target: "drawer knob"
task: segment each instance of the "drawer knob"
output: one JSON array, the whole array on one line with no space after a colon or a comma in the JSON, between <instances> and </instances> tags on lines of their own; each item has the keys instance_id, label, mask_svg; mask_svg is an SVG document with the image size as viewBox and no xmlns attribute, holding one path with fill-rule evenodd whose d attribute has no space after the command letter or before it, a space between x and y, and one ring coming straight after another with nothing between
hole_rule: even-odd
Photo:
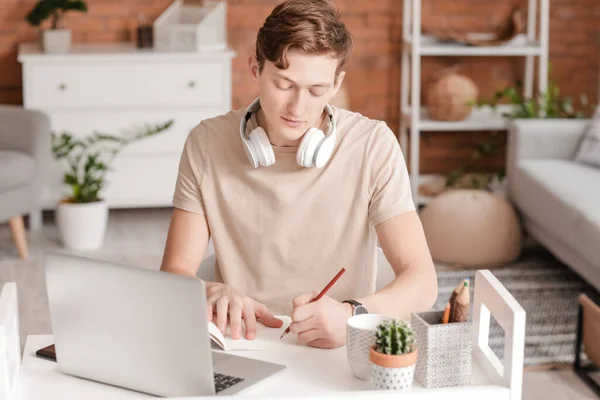
<instances>
[{"instance_id":1,"label":"drawer knob","mask_svg":"<svg viewBox=\"0 0 600 400\"><path fill-rule=\"evenodd\" d=\"M67 86L65 83L60 83L59 85L59 89L62 91L66 90Z\"/></svg>"},{"instance_id":2,"label":"drawer knob","mask_svg":"<svg viewBox=\"0 0 600 400\"><path fill-rule=\"evenodd\" d=\"M190 88L194 88L196 85L195 81L191 80L193 81L189 81L188 86Z\"/></svg>"}]
</instances>

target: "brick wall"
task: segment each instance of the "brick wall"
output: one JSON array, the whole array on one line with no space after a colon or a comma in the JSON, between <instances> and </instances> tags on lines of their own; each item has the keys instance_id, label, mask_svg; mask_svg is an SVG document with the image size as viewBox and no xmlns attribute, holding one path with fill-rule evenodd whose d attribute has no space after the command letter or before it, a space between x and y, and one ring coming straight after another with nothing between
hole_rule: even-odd
<instances>
[{"instance_id":1,"label":"brick wall","mask_svg":"<svg viewBox=\"0 0 600 400\"><path fill-rule=\"evenodd\" d=\"M397 131L398 121L400 68L399 55L402 27L402 0L337 0L344 19L356 39L356 50L348 66L346 82L350 97L351 108L370 117L386 120L393 130ZM600 3L596 0L551 0L550 59L553 65L554 76L564 94L576 96L585 92L592 101L597 101L598 78L600 54ZM86 16L70 15L65 22L73 29L74 42L110 42L132 40L133 29L140 14L152 21L170 4L171 0L88 0L89 12ZM278 0L228 0L229 42L238 55L233 61L233 107L245 106L256 94L247 71L246 60L253 50L256 31ZM24 22L25 15L34 4L34 0L0 0L0 103L22 104L20 67L16 60L16 47L19 42L35 40L36 32ZM491 30L505 20L514 2L489 0L423 0L423 25L448 27L459 30ZM465 58L424 58L422 80L425 85L434 72L443 67L459 64L462 72L473 78L479 87L482 96L490 97L494 91L522 76L523 58ZM437 133L423 133L421 167L423 172L446 172L463 164L479 141L486 137L489 133ZM483 161L489 168L498 169L503 165L502 150L500 156ZM500 140L504 143L504 135L500 132ZM525 0L513 0L524 5Z\"/></svg>"}]
</instances>

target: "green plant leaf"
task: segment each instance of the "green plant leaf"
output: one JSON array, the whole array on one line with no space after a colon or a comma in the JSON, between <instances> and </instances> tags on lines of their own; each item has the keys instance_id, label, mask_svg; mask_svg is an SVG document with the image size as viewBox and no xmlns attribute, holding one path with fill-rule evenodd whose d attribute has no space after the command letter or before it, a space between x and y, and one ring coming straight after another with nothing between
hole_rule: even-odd
<instances>
[{"instance_id":1,"label":"green plant leaf","mask_svg":"<svg viewBox=\"0 0 600 400\"><path fill-rule=\"evenodd\" d=\"M496 92L493 99L489 102L483 101L479 101L479 106L491 106L495 107L502 99L507 98L512 106L513 106L509 112L503 113L504 116L511 119L532 118L588 118L595 113L595 106L590 106L585 95L581 94L581 107L576 108L572 101L569 97L561 98L561 91L555 81L549 79L546 91L527 98L523 95L523 83L519 80L512 86L508 86L503 89ZM548 62L548 76L552 76L552 64Z\"/></svg>"},{"instance_id":2,"label":"green plant leaf","mask_svg":"<svg viewBox=\"0 0 600 400\"><path fill-rule=\"evenodd\" d=\"M52 23L51 25L52 29L56 29L60 20L65 13L69 11L76 11L85 13L88 10L86 2L79 0L39 0L26 16L26 21L33 26L38 26L47 19L52 18Z\"/></svg>"},{"instance_id":3,"label":"green plant leaf","mask_svg":"<svg viewBox=\"0 0 600 400\"><path fill-rule=\"evenodd\" d=\"M72 134L66 132L52 133L52 151L55 159L61 160L65 163L67 171L64 176L63 182L71 188L72 201L79 203L98 201L101 197L100 193L105 186L107 173L111 170L111 164L122 149L132 143L165 132L173 123L173 119L164 123L145 126L145 128L135 130L133 134L118 136L95 131L85 137L76 139Z\"/></svg>"}]
</instances>

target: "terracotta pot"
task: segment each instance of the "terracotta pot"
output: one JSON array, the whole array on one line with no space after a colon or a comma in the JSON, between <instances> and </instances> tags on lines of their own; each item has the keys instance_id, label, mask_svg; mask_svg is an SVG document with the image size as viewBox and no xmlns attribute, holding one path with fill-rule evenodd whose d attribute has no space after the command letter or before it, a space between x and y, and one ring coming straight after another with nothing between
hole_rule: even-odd
<instances>
[{"instance_id":1,"label":"terracotta pot","mask_svg":"<svg viewBox=\"0 0 600 400\"><path fill-rule=\"evenodd\" d=\"M378 353L373 346L370 350L370 360L373 364L373 382L377 389L388 390L399 390L408 389L412 387L416 362L417 360L418 352L416 348L412 353L397 355L391 355Z\"/></svg>"}]
</instances>

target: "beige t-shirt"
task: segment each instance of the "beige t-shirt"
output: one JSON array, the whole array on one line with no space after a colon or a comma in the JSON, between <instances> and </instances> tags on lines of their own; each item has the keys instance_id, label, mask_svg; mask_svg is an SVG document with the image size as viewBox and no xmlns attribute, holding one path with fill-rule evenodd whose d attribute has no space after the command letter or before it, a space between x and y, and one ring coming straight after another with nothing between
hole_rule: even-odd
<instances>
[{"instance_id":1,"label":"beige t-shirt","mask_svg":"<svg viewBox=\"0 0 600 400\"><path fill-rule=\"evenodd\" d=\"M301 294L319 291L345 266L346 272L327 294L338 301L365 296L374 291L376 274L376 225L390 218L415 209L412 198L405 160L395 136L384 122L372 120L357 113L333 107L337 128L337 141L330 161L321 169L300 167L296 161L296 147L273 146L276 160L275 165L254 169L245 154L239 133L240 120L246 112L245 108L203 121L190 132L183 150L173 202L174 207L206 215L217 259L215 274L218 281L227 283L268 306L272 313L291 315L293 297ZM254 116L249 123L248 132L257 125Z\"/></svg>"}]
</instances>

